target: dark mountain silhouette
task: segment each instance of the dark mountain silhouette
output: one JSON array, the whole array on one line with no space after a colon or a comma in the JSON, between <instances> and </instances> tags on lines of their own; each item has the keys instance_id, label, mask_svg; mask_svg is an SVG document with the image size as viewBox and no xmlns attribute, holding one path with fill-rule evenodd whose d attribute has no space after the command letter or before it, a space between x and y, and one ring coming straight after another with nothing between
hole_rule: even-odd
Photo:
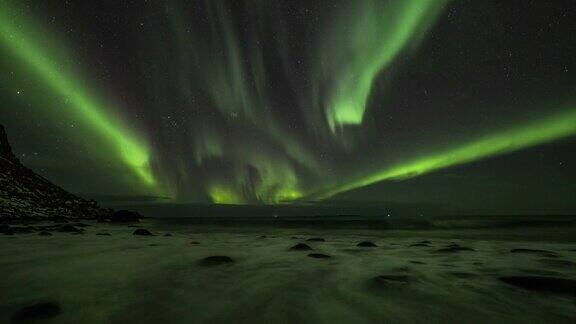
<instances>
[{"instance_id":1,"label":"dark mountain silhouette","mask_svg":"<svg viewBox=\"0 0 576 324\"><path fill-rule=\"evenodd\" d=\"M57 186L24 166L13 153L4 127L0 125L0 220L22 219L86 218L108 218L112 211L98 207L96 201L83 199L72 194Z\"/></svg>"}]
</instances>

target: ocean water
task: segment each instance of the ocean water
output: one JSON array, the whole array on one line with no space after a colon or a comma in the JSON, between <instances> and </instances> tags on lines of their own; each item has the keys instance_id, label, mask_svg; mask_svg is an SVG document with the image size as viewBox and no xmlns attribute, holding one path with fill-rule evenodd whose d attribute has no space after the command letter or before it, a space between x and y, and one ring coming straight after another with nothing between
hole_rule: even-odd
<instances>
[{"instance_id":1,"label":"ocean water","mask_svg":"<svg viewBox=\"0 0 576 324\"><path fill-rule=\"evenodd\" d=\"M41 322L50 323L506 323L574 323L576 319L576 296L536 292L509 285L498 279L503 276L530 275L576 279L576 231L574 226L542 224L507 226L480 226L478 221L442 221L426 228L405 226L398 229L361 222L351 224L294 222L284 224L255 222L233 223L168 219L148 219L137 225L151 231L155 236L134 236L135 227L89 222L83 234L53 232L52 236L25 234L0 237L0 322L8 322L19 309L40 301L49 301L61 306L61 313ZM233 263L208 266L201 264L202 258L219 255L232 257ZM438 252L451 244L468 247L474 251ZM510 253L519 248L551 251L553 255L538 253ZM314 251L290 251L290 247L298 243L307 243ZM358 242L370 240L378 247L357 247ZM401 281L377 280L376 276L393 276ZM308 257L311 252L332 256L321 259ZM322 237L326 242L307 242L312 237ZM431 241L425 246L410 246L421 241ZM109 237L95 233L111 233Z\"/></svg>"}]
</instances>

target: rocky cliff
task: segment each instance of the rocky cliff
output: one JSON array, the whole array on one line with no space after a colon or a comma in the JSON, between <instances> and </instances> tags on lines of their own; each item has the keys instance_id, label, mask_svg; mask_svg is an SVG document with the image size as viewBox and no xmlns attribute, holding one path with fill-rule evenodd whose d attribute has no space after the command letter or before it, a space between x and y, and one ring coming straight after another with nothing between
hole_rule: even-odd
<instances>
[{"instance_id":1,"label":"rocky cliff","mask_svg":"<svg viewBox=\"0 0 576 324\"><path fill-rule=\"evenodd\" d=\"M83 218L108 218L111 212L97 206L96 202L78 197L59 187L22 165L13 153L4 127L0 124L0 220L25 219Z\"/></svg>"}]
</instances>

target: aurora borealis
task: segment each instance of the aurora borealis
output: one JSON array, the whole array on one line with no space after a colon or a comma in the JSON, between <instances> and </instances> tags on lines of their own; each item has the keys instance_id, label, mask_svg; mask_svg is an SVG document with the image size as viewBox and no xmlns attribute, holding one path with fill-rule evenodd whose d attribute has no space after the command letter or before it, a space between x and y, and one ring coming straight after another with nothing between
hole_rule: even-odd
<instances>
[{"instance_id":1,"label":"aurora borealis","mask_svg":"<svg viewBox=\"0 0 576 324\"><path fill-rule=\"evenodd\" d=\"M249 204L305 203L310 201L367 200L449 204L456 199L457 211L477 212L495 192L508 198L499 208L506 212L524 211L523 202L540 197L545 212L576 213L574 176L576 121L576 45L569 37L576 24L576 9L572 1L373 0L291 1L272 0L220 1L24 1L0 0L0 94L2 101L0 120L13 138L15 150L23 162L73 192L91 195L116 195L120 197L161 197L164 201L186 203ZM428 188L437 186L447 196L443 202L430 198ZM458 184L445 186L457 176Z\"/></svg>"}]
</instances>

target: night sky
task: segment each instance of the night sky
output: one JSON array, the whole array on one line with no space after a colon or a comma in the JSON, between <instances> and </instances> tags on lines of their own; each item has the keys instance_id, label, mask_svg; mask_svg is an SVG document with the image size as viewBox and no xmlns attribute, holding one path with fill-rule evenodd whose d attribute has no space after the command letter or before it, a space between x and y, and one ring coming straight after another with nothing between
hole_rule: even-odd
<instances>
[{"instance_id":1,"label":"night sky","mask_svg":"<svg viewBox=\"0 0 576 324\"><path fill-rule=\"evenodd\" d=\"M0 121L6 128L16 153L23 163L73 193L117 201L154 200L171 203L265 204L344 201L443 205L451 213L498 213L503 214L576 213L576 2L572 0L453 0L329 0L164 1L0 0Z\"/></svg>"}]
</instances>

